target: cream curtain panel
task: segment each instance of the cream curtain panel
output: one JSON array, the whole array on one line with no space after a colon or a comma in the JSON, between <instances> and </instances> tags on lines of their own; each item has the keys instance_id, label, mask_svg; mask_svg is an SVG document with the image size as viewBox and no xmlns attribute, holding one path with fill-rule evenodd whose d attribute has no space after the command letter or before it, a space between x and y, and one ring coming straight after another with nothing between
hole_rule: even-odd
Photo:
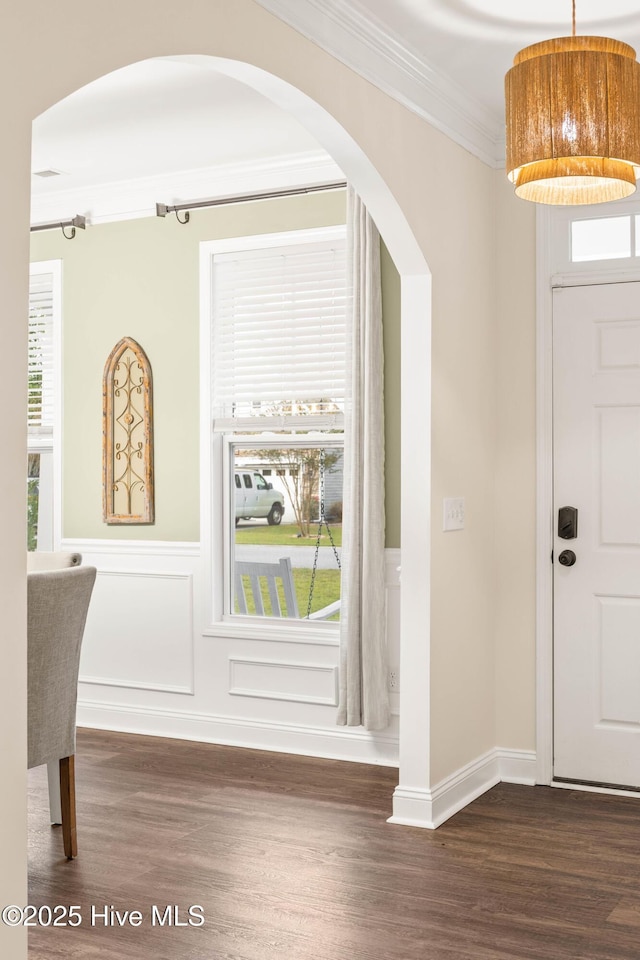
<instances>
[{"instance_id":1,"label":"cream curtain panel","mask_svg":"<svg viewBox=\"0 0 640 960\"><path fill-rule=\"evenodd\" d=\"M376 227L359 197L350 186L347 192L348 253L352 291L352 314L347 336L347 395L345 407L345 449L340 648L340 692L337 723L341 725L361 725L370 730L384 729L389 723L388 673L386 643L385 573L383 350L380 268L380 238Z\"/></svg>"}]
</instances>

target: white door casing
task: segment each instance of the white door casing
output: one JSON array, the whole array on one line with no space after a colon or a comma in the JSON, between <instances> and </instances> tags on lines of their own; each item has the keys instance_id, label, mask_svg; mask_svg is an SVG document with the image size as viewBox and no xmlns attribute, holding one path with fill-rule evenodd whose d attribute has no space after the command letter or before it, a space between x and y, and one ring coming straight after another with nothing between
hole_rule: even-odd
<instances>
[{"instance_id":1,"label":"white door casing","mask_svg":"<svg viewBox=\"0 0 640 960\"><path fill-rule=\"evenodd\" d=\"M554 778L640 788L640 282L568 287L553 290L554 500ZM567 505L578 507L578 537L574 540L561 540L557 534L558 508ZM576 565L566 567L557 562L561 551L568 549L575 551Z\"/></svg>"}]
</instances>

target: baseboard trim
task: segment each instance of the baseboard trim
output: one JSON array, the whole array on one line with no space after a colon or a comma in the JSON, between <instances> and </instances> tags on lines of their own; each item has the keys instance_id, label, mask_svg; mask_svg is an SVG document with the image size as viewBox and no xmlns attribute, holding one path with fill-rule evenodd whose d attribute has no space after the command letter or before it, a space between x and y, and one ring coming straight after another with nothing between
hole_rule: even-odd
<instances>
[{"instance_id":1,"label":"baseboard trim","mask_svg":"<svg viewBox=\"0 0 640 960\"><path fill-rule=\"evenodd\" d=\"M502 782L534 786L537 782L537 756L535 751L521 751L504 748L497 748L500 776Z\"/></svg>"},{"instance_id":2,"label":"baseboard trim","mask_svg":"<svg viewBox=\"0 0 640 960\"><path fill-rule=\"evenodd\" d=\"M333 729L294 724L286 724L248 718L195 713L101 702L78 700L77 725L82 727L212 743L278 752L394 767L398 766L398 735L372 734L360 729L337 727Z\"/></svg>"},{"instance_id":3,"label":"baseboard trim","mask_svg":"<svg viewBox=\"0 0 640 960\"><path fill-rule=\"evenodd\" d=\"M519 751L508 749L494 748L442 780L431 789L406 787L401 784L394 790L393 803L393 815L387 822L430 829L435 829L498 783L505 782L535 785L536 756L534 751Z\"/></svg>"}]
</instances>

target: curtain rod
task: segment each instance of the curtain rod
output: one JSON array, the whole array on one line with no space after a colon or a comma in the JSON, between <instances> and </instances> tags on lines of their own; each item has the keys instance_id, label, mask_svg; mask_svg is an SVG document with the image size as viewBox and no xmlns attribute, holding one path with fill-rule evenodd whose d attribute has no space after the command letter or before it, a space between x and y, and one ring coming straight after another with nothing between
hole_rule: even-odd
<instances>
[{"instance_id":1,"label":"curtain rod","mask_svg":"<svg viewBox=\"0 0 640 960\"><path fill-rule=\"evenodd\" d=\"M65 238L70 240L74 238L76 234L76 228L84 230L86 227L86 218L81 215L77 215L70 219L62 221L57 221L34 225L30 227L30 232L35 232L60 228ZM65 231L65 227L72 227L71 231L68 235Z\"/></svg>"},{"instance_id":2,"label":"curtain rod","mask_svg":"<svg viewBox=\"0 0 640 960\"><path fill-rule=\"evenodd\" d=\"M296 188L292 188L249 194L234 195L217 199L172 205L156 203L156 216L163 218L174 211L179 223L184 224L189 222L189 211L202 208L262 200L296 196L343 189L347 186L346 180L327 183ZM185 217L181 220L178 214L182 210L187 211Z\"/></svg>"}]
</instances>

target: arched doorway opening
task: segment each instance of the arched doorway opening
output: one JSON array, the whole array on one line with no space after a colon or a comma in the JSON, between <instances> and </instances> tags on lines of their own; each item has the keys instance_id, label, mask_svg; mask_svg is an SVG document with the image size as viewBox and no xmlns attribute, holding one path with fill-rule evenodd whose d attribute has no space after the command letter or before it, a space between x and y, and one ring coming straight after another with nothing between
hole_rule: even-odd
<instances>
[{"instance_id":1,"label":"arched doorway opening","mask_svg":"<svg viewBox=\"0 0 640 960\"><path fill-rule=\"evenodd\" d=\"M327 111L305 94L276 76L248 63L209 56L186 56L172 59L229 76L251 87L291 114L311 132L333 158L363 199L377 225L401 277L402 409L401 500L403 508L402 531L402 577L400 591L401 648L400 729L399 753L400 767L399 785L394 800L394 821L429 825L419 813L429 789L429 597L429 433L430 385L428 376L430 351L430 276L425 260L400 207L385 182L353 138ZM410 478L417 474L423 478L419 492Z\"/></svg>"}]
</instances>

